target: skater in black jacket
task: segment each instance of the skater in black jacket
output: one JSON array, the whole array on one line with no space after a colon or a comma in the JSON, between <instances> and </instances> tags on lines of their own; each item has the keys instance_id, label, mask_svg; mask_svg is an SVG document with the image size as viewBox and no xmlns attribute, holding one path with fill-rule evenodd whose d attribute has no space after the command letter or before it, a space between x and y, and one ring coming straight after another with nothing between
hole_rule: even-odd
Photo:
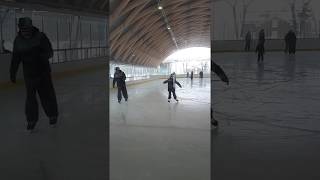
<instances>
[{"instance_id":1,"label":"skater in black jacket","mask_svg":"<svg viewBox=\"0 0 320 180\"><path fill-rule=\"evenodd\" d=\"M296 35L293 30L291 30L286 34L285 38L286 44L286 52L288 52L290 54L295 54L296 50L296 42L297 40Z\"/></svg>"},{"instance_id":2,"label":"skater in black jacket","mask_svg":"<svg viewBox=\"0 0 320 180\"><path fill-rule=\"evenodd\" d=\"M30 18L26 17L24 18L20 18L18 23L19 31L17 36L14 41L10 71L11 82L16 83L16 75L21 62L23 66L23 71L26 89L26 95L25 112L28 124L26 129L31 131L34 129L39 118L39 112L36 94L38 94L42 105L46 114L49 118L50 125L54 125L57 123L58 113L57 100L51 77L51 70L49 60L53 55L53 50L50 42L46 35L33 26Z\"/></svg>"},{"instance_id":3,"label":"skater in black jacket","mask_svg":"<svg viewBox=\"0 0 320 180\"><path fill-rule=\"evenodd\" d=\"M128 102L128 96L126 86L125 79L126 81L126 76L124 72L119 69L121 68L117 67L116 66L115 70L113 82L113 88L115 88L115 84L117 83L118 91L118 102L120 103L122 98L122 94L124 97L126 102L127 100Z\"/></svg>"},{"instance_id":4,"label":"skater in black jacket","mask_svg":"<svg viewBox=\"0 0 320 180\"><path fill-rule=\"evenodd\" d=\"M178 101L175 91L175 84L176 84L181 88L182 88L181 84L177 81L176 80L175 73L172 73L169 78L170 79L168 79L162 83L165 83L163 84L168 83L168 91L169 93L168 98L168 102L170 102L171 98L171 93L172 93L174 98L178 103L179 99Z\"/></svg>"}]
</instances>

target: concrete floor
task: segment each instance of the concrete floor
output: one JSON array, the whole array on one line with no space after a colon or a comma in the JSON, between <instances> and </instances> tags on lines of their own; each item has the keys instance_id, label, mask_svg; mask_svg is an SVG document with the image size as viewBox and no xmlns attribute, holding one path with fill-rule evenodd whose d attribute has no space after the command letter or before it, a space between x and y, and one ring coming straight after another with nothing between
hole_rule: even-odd
<instances>
[{"instance_id":1,"label":"concrete floor","mask_svg":"<svg viewBox=\"0 0 320 180\"><path fill-rule=\"evenodd\" d=\"M280 52L267 52L264 63L257 65L255 53L217 53L213 56L216 63L222 66L230 78L230 86L225 85L214 76L213 97L213 103L215 116L220 122L220 128L212 131L211 141L212 145L212 171L214 180L232 180L237 179L258 180L299 180L303 179L310 180L320 179L320 173L318 169L320 160L320 100L319 96L320 88L320 52L298 52L296 56L289 57Z\"/></svg>"},{"instance_id":2,"label":"concrete floor","mask_svg":"<svg viewBox=\"0 0 320 180\"><path fill-rule=\"evenodd\" d=\"M107 154L108 150L107 145L107 101L105 71L87 73L72 75L72 77L65 77L54 80L59 105L60 117L60 127L53 129L49 128L48 124L48 120L45 116L42 109L37 133L33 134L29 134L25 132L25 125L24 106L25 96L24 85L18 85L14 87L6 89L0 89L0 115L1 123L0 130L1 134L0 139L1 143L0 154L0 180L87 180L91 179L100 180L106 180L108 167L107 164Z\"/></svg>"},{"instance_id":3,"label":"concrete floor","mask_svg":"<svg viewBox=\"0 0 320 180\"><path fill-rule=\"evenodd\" d=\"M110 170L111 180L200 180L210 180L210 174L210 79L199 80L195 78L192 83L189 79L182 78L177 80L182 84L183 88L177 88L177 95L180 102L167 103L167 85L162 84L163 80L158 80L136 85L128 86L129 101L118 104L116 96L116 89L110 91Z\"/></svg>"}]
</instances>

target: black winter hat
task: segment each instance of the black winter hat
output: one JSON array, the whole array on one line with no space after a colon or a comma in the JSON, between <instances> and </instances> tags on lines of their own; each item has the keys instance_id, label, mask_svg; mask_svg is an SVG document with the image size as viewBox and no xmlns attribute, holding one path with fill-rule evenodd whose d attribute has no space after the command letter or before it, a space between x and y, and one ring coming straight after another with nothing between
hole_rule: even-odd
<instances>
[{"instance_id":1,"label":"black winter hat","mask_svg":"<svg viewBox=\"0 0 320 180\"><path fill-rule=\"evenodd\" d=\"M21 28L26 28L34 26L32 25L32 21L31 18L27 17L21 17L23 18L19 18L18 27Z\"/></svg>"}]
</instances>

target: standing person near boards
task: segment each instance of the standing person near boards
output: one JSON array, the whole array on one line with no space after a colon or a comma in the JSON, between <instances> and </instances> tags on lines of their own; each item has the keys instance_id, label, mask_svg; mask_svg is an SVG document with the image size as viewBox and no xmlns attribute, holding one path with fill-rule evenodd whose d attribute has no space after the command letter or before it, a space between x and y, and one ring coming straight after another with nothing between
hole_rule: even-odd
<instances>
[{"instance_id":1,"label":"standing person near boards","mask_svg":"<svg viewBox=\"0 0 320 180\"><path fill-rule=\"evenodd\" d=\"M292 30L290 30L286 35L285 39L286 43L286 49L289 54L295 54L296 50L296 42L297 40L295 32Z\"/></svg>"},{"instance_id":2,"label":"standing person near boards","mask_svg":"<svg viewBox=\"0 0 320 180\"><path fill-rule=\"evenodd\" d=\"M26 96L25 111L27 122L27 129L32 133L39 119L39 112L38 103L36 95L38 94L43 108L49 119L49 123L53 126L56 125L58 117L58 108L56 96L51 77L51 69L49 59L54 56L52 46L46 35L38 30L38 28L34 27L30 18L26 17L19 19L18 27L20 28L17 36L14 41L10 71L11 82L16 83L16 75L21 62L23 66L23 71L26 89Z\"/></svg>"},{"instance_id":3,"label":"standing person near boards","mask_svg":"<svg viewBox=\"0 0 320 180\"><path fill-rule=\"evenodd\" d=\"M265 33L263 28L259 33L259 38L258 43L256 49L256 53L258 54L258 58L257 60L258 62L263 61L264 61L265 47L264 49L265 37Z\"/></svg>"},{"instance_id":4,"label":"standing person near boards","mask_svg":"<svg viewBox=\"0 0 320 180\"><path fill-rule=\"evenodd\" d=\"M245 51L248 51L246 52L250 51L251 42L252 36L251 38L251 33L252 32L248 31L245 38Z\"/></svg>"}]
</instances>

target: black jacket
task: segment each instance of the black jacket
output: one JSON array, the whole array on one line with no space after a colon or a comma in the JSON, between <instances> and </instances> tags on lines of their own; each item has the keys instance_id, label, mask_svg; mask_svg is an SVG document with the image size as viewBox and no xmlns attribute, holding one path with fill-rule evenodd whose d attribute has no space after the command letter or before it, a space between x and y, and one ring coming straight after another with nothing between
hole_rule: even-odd
<instances>
[{"instance_id":1,"label":"black jacket","mask_svg":"<svg viewBox=\"0 0 320 180\"><path fill-rule=\"evenodd\" d=\"M175 85L176 84L181 88L182 87L180 83L172 78L171 77L162 83L165 83L163 84L168 83L168 91L172 91L176 89L175 88L174 83L175 81Z\"/></svg>"},{"instance_id":2,"label":"black jacket","mask_svg":"<svg viewBox=\"0 0 320 180\"><path fill-rule=\"evenodd\" d=\"M22 62L23 66L24 78L33 78L40 77L46 73L50 73L51 71L49 60L53 55L53 51L52 46L49 40L46 35L38 30L37 28L33 27L33 31L31 39L26 39L21 36L20 31L14 42L10 71L11 78L15 79L18 68L20 63Z\"/></svg>"},{"instance_id":3,"label":"black jacket","mask_svg":"<svg viewBox=\"0 0 320 180\"><path fill-rule=\"evenodd\" d=\"M126 76L124 72L120 70L119 70L115 72L114 74L113 85L114 88L115 84L116 83L117 83L117 87L123 87L127 84L125 84Z\"/></svg>"}]
</instances>

